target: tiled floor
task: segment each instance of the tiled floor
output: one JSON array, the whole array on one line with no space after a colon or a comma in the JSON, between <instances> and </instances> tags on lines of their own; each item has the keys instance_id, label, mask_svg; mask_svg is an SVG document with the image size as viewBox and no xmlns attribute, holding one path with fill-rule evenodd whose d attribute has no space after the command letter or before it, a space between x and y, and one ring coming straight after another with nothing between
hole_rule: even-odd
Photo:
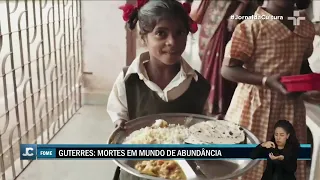
<instances>
[{"instance_id":1,"label":"tiled floor","mask_svg":"<svg viewBox=\"0 0 320 180\"><path fill-rule=\"evenodd\" d=\"M113 162L109 160L44 160L40 161L33 161L21 175L16 180L111 180L115 169L115 166ZM112 131L113 127L104 106L84 106L66 125L51 142L53 144L69 144L67 143L76 144L101 144L106 142L109 135Z\"/></svg>"}]
</instances>

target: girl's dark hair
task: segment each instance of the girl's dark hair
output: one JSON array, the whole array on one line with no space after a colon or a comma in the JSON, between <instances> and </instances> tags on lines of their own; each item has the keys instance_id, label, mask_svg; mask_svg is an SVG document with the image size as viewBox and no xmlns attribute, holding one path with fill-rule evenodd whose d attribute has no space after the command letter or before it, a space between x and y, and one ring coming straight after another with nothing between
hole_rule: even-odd
<instances>
[{"instance_id":1,"label":"girl's dark hair","mask_svg":"<svg viewBox=\"0 0 320 180\"><path fill-rule=\"evenodd\" d=\"M274 130L279 127L283 128L286 132L288 134L290 134L288 139L287 139L285 147L287 147L289 146L293 148L297 148L301 145L300 144L298 140L293 126L289 121L285 120L280 120L275 124L274 129ZM273 142L275 142L275 137L273 136L271 140Z\"/></svg>"},{"instance_id":2,"label":"girl's dark hair","mask_svg":"<svg viewBox=\"0 0 320 180\"><path fill-rule=\"evenodd\" d=\"M188 31L190 31L189 22L189 16L183 7L181 3L176 0L150 0L149 2L145 4L142 8L133 12L131 17L128 22L128 26L132 31L136 26L137 22L139 23L140 31L140 35L145 35L148 33L152 32L158 22L165 19L178 19L182 21Z\"/></svg>"},{"instance_id":3,"label":"girl's dark hair","mask_svg":"<svg viewBox=\"0 0 320 180\"><path fill-rule=\"evenodd\" d=\"M296 0L296 6L298 10L303 10L308 8L311 3L311 0Z\"/></svg>"}]
</instances>

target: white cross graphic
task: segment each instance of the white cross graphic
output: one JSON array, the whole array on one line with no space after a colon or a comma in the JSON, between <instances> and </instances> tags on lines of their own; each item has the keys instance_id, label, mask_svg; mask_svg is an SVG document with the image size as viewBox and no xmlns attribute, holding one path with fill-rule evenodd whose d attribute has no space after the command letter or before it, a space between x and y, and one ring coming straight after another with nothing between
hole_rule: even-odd
<instances>
[{"instance_id":1,"label":"white cross graphic","mask_svg":"<svg viewBox=\"0 0 320 180\"><path fill-rule=\"evenodd\" d=\"M294 11L293 14L294 17L288 17L288 20L292 20L293 21L293 25L296 25L294 26L299 25L300 25L300 20L304 20L307 18L303 17L300 17L300 12L298 11Z\"/></svg>"}]
</instances>

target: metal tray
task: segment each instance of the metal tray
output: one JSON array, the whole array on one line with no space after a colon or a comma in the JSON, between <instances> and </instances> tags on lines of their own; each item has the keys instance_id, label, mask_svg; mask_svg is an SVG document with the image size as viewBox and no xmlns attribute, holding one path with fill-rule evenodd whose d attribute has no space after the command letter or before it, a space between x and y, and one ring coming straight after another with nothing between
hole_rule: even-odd
<instances>
[{"instance_id":1,"label":"metal tray","mask_svg":"<svg viewBox=\"0 0 320 180\"><path fill-rule=\"evenodd\" d=\"M180 166L184 169L188 179L200 180L222 180L231 179L242 175L249 170L259 162L259 160L252 160L221 160L183 161L178 162ZM123 130L117 129L113 131L108 140L108 144L122 144L125 138L129 135L134 131L145 127L150 126L158 119L163 119L170 124L177 124L184 125L188 127L194 124L205 121L218 120L215 118L201 115L178 113L168 113L164 114L160 114L142 117L132 120L127 123L127 129ZM134 169L134 165L136 161L132 160L123 160L115 159L114 162L122 169L133 175L143 178L153 180L161 180L162 178L155 177L142 174L138 171ZM260 143L256 136L249 131L245 128L244 128L246 135L248 144L258 144ZM191 175L185 170L190 168L194 171Z\"/></svg>"}]
</instances>

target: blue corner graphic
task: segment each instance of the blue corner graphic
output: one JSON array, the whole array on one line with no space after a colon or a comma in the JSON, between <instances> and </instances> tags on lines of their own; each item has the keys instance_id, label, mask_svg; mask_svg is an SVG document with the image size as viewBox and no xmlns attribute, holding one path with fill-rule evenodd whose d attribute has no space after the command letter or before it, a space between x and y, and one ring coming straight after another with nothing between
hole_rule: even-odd
<instances>
[{"instance_id":1,"label":"blue corner graphic","mask_svg":"<svg viewBox=\"0 0 320 180\"><path fill-rule=\"evenodd\" d=\"M35 160L37 156L37 148L36 144L21 144L20 147L20 160Z\"/></svg>"}]
</instances>

